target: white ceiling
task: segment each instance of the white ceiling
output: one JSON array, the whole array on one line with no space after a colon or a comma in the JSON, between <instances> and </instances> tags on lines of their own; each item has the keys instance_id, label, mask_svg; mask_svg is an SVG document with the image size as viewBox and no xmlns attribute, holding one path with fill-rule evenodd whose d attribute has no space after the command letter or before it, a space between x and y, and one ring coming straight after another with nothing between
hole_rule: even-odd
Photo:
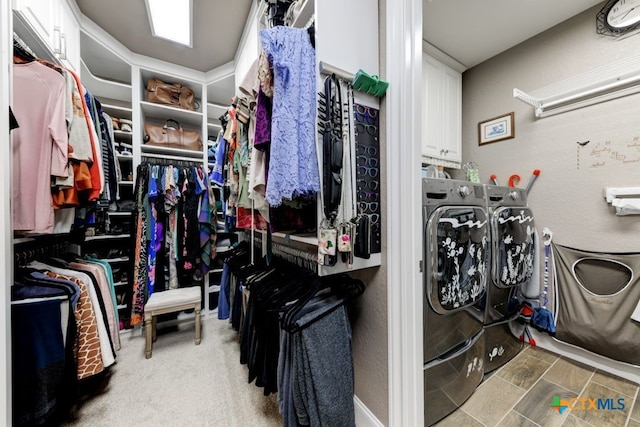
<instances>
[{"instance_id":1,"label":"white ceiling","mask_svg":"<svg viewBox=\"0 0 640 427\"><path fill-rule=\"evenodd\" d=\"M193 49L152 36L144 0L75 0L81 12L133 52L167 61L205 72L212 70L234 59L251 6L256 0L193 0Z\"/></svg>"},{"instance_id":2,"label":"white ceiling","mask_svg":"<svg viewBox=\"0 0 640 427\"><path fill-rule=\"evenodd\" d=\"M472 67L585 10L603 2L599 0L423 0L423 38L431 44L468 68ZM193 0L194 18L194 37L193 48L188 48L168 41L152 37L144 0L76 0L81 12L132 51L138 53L206 72L233 60L252 4L260 0Z\"/></svg>"},{"instance_id":3,"label":"white ceiling","mask_svg":"<svg viewBox=\"0 0 640 427\"><path fill-rule=\"evenodd\" d=\"M423 0L423 39L468 68L472 67L600 3L605 3L600 0Z\"/></svg>"}]
</instances>

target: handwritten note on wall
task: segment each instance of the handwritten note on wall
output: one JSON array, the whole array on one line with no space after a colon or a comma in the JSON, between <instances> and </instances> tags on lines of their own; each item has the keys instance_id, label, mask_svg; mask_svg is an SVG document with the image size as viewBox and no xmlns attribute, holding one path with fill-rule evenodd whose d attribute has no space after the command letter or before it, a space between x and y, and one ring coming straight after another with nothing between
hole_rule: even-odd
<instances>
[{"instance_id":1,"label":"handwritten note on wall","mask_svg":"<svg viewBox=\"0 0 640 427\"><path fill-rule=\"evenodd\" d=\"M608 141L593 143L582 146L578 145L577 154L577 169L586 168L593 169L602 168L619 167L622 165L640 163L640 136L634 136L631 140L623 141ZM581 165L581 156L583 162Z\"/></svg>"}]
</instances>

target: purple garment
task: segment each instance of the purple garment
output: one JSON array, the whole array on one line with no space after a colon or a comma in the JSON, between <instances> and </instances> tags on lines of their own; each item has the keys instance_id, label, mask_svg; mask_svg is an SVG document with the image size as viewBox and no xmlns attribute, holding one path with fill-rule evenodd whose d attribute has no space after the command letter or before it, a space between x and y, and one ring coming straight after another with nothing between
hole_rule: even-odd
<instances>
[{"instance_id":1,"label":"purple garment","mask_svg":"<svg viewBox=\"0 0 640 427\"><path fill-rule=\"evenodd\" d=\"M266 151L269 147L268 145L271 140L271 122L272 106L271 99L265 95L260 87L257 98L256 111L254 145L255 148L261 151Z\"/></svg>"},{"instance_id":2,"label":"purple garment","mask_svg":"<svg viewBox=\"0 0 640 427\"><path fill-rule=\"evenodd\" d=\"M320 182L315 137L316 91L315 51L312 46L306 29L278 26L260 31L261 46L272 62L274 74L274 87L270 155L270 161L268 171L268 182L265 196L270 206L279 206L283 199L291 199L300 195L313 195L320 190Z\"/></svg>"}]
</instances>

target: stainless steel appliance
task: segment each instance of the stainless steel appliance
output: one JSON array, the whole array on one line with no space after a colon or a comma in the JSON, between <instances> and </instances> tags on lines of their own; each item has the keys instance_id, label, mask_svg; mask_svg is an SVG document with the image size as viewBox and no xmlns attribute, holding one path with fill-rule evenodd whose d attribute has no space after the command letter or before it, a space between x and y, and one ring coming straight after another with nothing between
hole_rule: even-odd
<instances>
[{"instance_id":1,"label":"stainless steel appliance","mask_svg":"<svg viewBox=\"0 0 640 427\"><path fill-rule=\"evenodd\" d=\"M533 213L527 206L526 193L524 189L490 185L485 185L485 199L490 222L491 256L491 273L485 298L476 305L480 310L485 332L485 372L490 372L498 368L518 354L524 344L511 333L509 325L518 315L518 291L530 281L534 270L535 250L535 230Z\"/></svg>"},{"instance_id":2,"label":"stainless steel appliance","mask_svg":"<svg viewBox=\"0 0 640 427\"><path fill-rule=\"evenodd\" d=\"M474 314L473 306L484 297L489 267L489 227L482 185L462 181L432 178L423 178L422 183L423 213L424 307L423 311L424 349L425 425L432 425L454 411L468 399L482 380L484 373L484 352L483 323Z\"/></svg>"}]
</instances>

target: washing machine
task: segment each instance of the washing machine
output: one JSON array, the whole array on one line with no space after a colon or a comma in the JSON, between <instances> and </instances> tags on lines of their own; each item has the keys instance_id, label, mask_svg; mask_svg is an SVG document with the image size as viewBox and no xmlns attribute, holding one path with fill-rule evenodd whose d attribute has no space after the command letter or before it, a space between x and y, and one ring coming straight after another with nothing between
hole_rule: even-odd
<instances>
[{"instance_id":1,"label":"washing machine","mask_svg":"<svg viewBox=\"0 0 640 427\"><path fill-rule=\"evenodd\" d=\"M485 298L477 305L481 309L484 326L485 348L485 372L490 372L505 364L521 351L523 344L511 331L510 324L518 317L518 299L521 289L527 286L531 280L534 271L535 249L535 228L533 212L527 206L526 193L524 189L490 185L484 185L485 197L490 226L491 252L490 258L491 270Z\"/></svg>"},{"instance_id":2,"label":"washing machine","mask_svg":"<svg viewBox=\"0 0 640 427\"><path fill-rule=\"evenodd\" d=\"M474 315L474 305L484 297L489 270L489 226L485 203L483 185L463 181L425 177L422 182L423 212L423 281L424 297L423 301L425 425L434 424L455 410L470 397L482 380L484 373L484 355L483 322Z\"/></svg>"}]
</instances>

